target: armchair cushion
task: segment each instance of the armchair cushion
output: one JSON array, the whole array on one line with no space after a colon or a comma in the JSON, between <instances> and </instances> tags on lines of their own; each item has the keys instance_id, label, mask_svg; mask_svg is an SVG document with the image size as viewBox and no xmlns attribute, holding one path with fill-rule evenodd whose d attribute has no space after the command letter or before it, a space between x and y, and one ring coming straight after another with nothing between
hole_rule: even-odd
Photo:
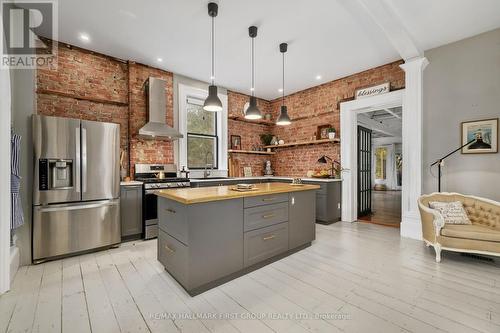
<instances>
[{"instance_id":1,"label":"armchair cushion","mask_svg":"<svg viewBox=\"0 0 500 333\"><path fill-rule=\"evenodd\" d=\"M441 230L441 235L447 237L459 238L466 239L486 241L495 242L500 242L500 232L493 228L480 225L460 225L446 224Z\"/></svg>"},{"instance_id":2,"label":"armchair cushion","mask_svg":"<svg viewBox=\"0 0 500 333\"><path fill-rule=\"evenodd\" d=\"M431 201L429 203L429 207L436 210L440 212L446 224L457 224L461 225L468 224L472 224L463 206L462 202L458 201L447 202Z\"/></svg>"}]
</instances>

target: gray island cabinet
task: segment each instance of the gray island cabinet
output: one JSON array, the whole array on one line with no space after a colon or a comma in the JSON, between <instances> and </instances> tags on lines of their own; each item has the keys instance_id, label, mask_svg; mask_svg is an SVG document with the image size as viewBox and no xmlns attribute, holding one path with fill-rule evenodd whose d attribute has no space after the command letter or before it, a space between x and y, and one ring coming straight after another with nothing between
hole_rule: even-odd
<instances>
[{"instance_id":1,"label":"gray island cabinet","mask_svg":"<svg viewBox=\"0 0 500 333\"><path fill-rule=\"evenodd\" d=\"M159 235L158 240L158 259L166 269L186 290L191 295L195 295L306 247L315 239L315 205L317 185L306 185L299 187L278 183L256 184L257 190L249 192L232 191L232 186L224 186L186 189L164 190L158 192Z\"/></svg>"}]
</instances>

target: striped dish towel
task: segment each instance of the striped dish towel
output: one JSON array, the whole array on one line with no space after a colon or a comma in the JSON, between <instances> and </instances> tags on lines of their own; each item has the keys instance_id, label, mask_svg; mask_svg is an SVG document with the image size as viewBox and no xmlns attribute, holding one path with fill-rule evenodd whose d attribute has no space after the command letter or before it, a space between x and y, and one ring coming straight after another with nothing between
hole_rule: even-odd
<instances>
[{"instance_id":1,"label":"striped dish towel","mask_svg":"<svg viewBox=\"0 0 500 333\"><path fill-rule=\"evenodd\" d=\"M12 133L11 138L11 229L15 229L19 227L24 224L23 210L22 209L20 193L19 194L21 180L20 175L20 146L21 138L19 135Z\"/></svg>"}]
</instances>

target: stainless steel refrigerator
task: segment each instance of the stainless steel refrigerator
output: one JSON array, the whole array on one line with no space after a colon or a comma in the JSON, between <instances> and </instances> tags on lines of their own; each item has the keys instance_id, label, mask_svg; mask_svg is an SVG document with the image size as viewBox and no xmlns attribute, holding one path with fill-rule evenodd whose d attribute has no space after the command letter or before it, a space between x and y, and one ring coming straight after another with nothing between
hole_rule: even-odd
<instances>
[{"instance_id":1,"label":"stainless steel refrigerator","mask_svg":"<svg viewBox=\"0 0 500 333\"><path fill-rule=\"evenodd\" d=\"M120 180L119 175L120 129L118 124L98 122L75 119L34 115L33 120L34 159L33 224L32 246L33 262L38 262L120 243Z\"/></svg>"}]
</instances>

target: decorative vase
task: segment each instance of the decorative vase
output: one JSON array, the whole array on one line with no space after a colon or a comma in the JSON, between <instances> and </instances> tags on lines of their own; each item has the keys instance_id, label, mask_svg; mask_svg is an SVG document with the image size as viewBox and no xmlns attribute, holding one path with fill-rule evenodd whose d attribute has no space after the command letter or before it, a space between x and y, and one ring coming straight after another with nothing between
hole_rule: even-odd
<instances>
[{"instance_id":1,"label":"decorative vase","mask_svg":"<svg viewBox=\"0 0 500 333\"><path fill-rule=\"evenodd\" d=\"M328 134L328 138L331 140L335 139L336 132L329 132Z\"/></svg>"}]
</instances>

